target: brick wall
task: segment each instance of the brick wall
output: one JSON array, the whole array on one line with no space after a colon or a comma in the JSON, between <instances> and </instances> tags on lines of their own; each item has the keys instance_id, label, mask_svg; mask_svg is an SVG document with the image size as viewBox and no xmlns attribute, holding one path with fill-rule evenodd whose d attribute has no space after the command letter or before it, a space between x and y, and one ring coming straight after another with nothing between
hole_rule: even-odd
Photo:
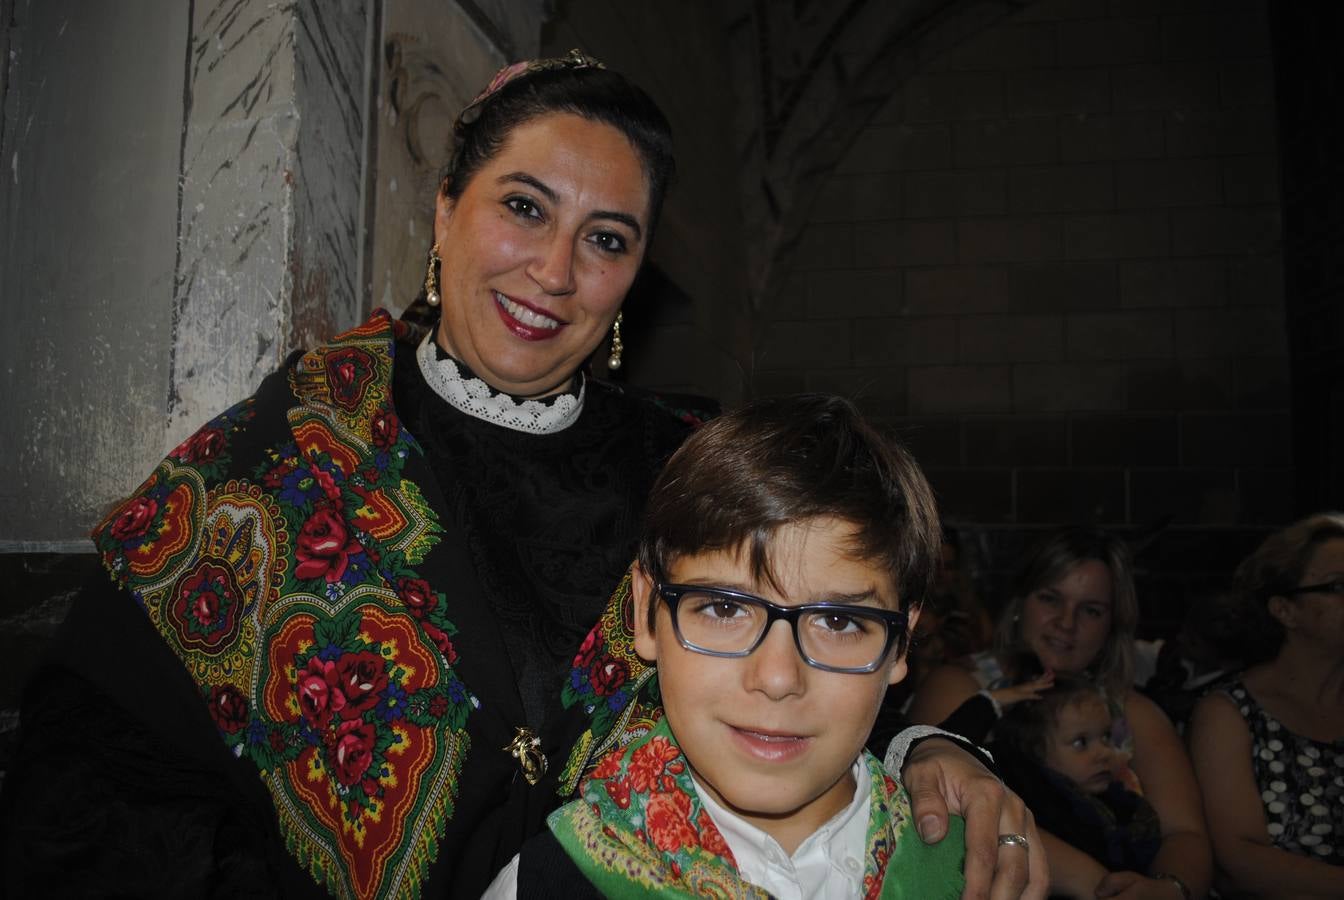
<instances>
[{"instance_id":1,"label":"brick wall","mask_svg":"<svg viewBox=\"0 0 1344 900\"><path fill-rule=\"evenodd\" d=\"M1344 298L1344 268L1338 263L1344 239L1344 124L1337 113L1344 98L1344 70L1337 48L1338 36L1344 32L1344 10L1333 4L1277 4L1272 7L1283 186L1286 304L1293 370L1294 452L1297 510L1304 514L1324 508L1344 509Z\"/></svg>"},{"instance_id":2,"label":"brick wall","mask_svg":"<svg viewBox=\"0 0 1344 900\"><path fill-rule=\"evenodd\" d=\"M971 38L908 79L859 135L816 198L803 238L790 254L785 290L765 303L756 334L753 386L757 393L815 389L847 392L905 437L931 476L948 519L999 530L1077 521L1141 527L1170 515L1176 527L1262 526L1284 522L1292 511L1292 466L1272 70L1264 2L1197 3L1083 0L1042 0Z\"/></svg>"}]
</instances>

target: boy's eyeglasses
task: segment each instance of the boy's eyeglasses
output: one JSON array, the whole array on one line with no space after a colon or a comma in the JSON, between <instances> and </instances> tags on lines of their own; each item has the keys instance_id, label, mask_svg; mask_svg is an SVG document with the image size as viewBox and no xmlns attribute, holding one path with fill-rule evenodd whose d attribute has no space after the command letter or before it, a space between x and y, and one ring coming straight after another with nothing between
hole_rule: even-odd
<instances>
[{"instance_id":1,"label":"boy's eyeglasses","mask_svg":"<svg viewBox=\"0 0 1344 900\"><path fill-rule=\"evenodd\" d=\"M784 606L747 594L725 589L661 583L654 588L668 605L677 639L688 650L712 656L732 658L749 656L761 644L774 621L782 619L790 625L799 654L808 665L826 671L844 673L868 673L877 670L895 644L903 646L908 626L908 613L861 606L824 603Z\"/></svg>"},{"instance_id":2,"label":"boy's eyeglasses","mask_svg":"<svg viewBox=\"0 0 1344 900\"><path fill-rule=\"evenodd\" d=\"M1344 596L1344 580L1336 580L1328 582L1292 588L1283 592L1287 596L1309 593L1331 594L1337 596Z\"/></svg>"}]
</instances>

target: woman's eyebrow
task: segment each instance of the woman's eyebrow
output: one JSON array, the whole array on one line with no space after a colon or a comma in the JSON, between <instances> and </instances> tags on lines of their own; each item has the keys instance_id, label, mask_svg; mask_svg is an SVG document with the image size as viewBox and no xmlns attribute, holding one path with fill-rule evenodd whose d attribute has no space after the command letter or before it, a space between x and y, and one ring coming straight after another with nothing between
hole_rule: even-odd
<instances>
[{"instance_id":1,"label":"woman's eyebrow","mask_svg":"<svg viewBox=\"0 0 1344 900\"><path fill-rule=\"evenodd\" d=\"M625 225L633 231L635 236L636 240L642 240L642 229L637 220L628 214L614 211L597 210L590 214L589 218L600 218L613 220Z\"/></svg>"},{"instance_id":2,"label":"woman's eyebrow","mask_svg":"<svg viewBox=\"0 0 1344 900\"><path fill-rule=\"evenodd\" d=\"M528 185L540 193L550 202L554 203L558 201L558 195L553 189L537 178L525 172L519 171L505 174L497 179L497 183L504 184L511 182L516 182ZM641 225L635 217L623 212L603 210L594 210L587 218L592 219L608 219L621 223L633 231L637 240L642 240L643 232Z\"/></svg>"},{"instance_id":3,"label":"woman's eyebrow","mask_svg":"<svg viewBox=\"0 0 1344 900\"><path fill-rule=\"evenodd\" d=\"M519 182L531 186L545 196L548 201L555 202L559 199L556 192L542 181L527 173L519 171L505 174L497 178L497 183L502 184L510 182Z\"/></svg>"}]
</instances>

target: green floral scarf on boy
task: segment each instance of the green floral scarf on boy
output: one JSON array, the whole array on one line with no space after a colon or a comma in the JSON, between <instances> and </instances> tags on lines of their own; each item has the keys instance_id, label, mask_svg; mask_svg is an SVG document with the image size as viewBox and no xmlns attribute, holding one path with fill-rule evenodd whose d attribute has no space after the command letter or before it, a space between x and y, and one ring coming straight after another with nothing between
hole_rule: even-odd
<instances>
[{"instance_id":1,"label":"green floral scarf on boy","mask_svg":"<svg viewBox=\"0 0 1344 900\"><path fill-rule=\"evenodd\" d=\"M646 737L610 751L591 771L581 787L581 797L551 814L547 823L563 848L591 883L606 896L769 898L767 891L743 880L730 848L698 798L687 763L664 718ZM925 845L912 826L908 795L872 755L865 752L862 761L868 766L872 786L866 842L863 893L865 900L957 898L962 891L963 820L952 816L948 835L936 845Z\"/></svg>"}]
</instances>

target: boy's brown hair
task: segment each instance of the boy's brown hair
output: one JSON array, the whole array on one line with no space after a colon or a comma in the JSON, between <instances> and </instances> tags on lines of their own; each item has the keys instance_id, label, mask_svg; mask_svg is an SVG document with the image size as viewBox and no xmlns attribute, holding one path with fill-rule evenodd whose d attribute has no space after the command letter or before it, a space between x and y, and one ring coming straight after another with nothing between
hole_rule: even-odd
<instances>
[{"instance_id":1,"label":"boy's brown hair","mask_svg":"<svg viewBox=\"0 0 1344 900\"><path fill-rule=\"evenodd\" d=\"M746 546L753 577L774 585L769 545L780 527L814 518L836 518L855 525L854 557L877 563L890 573L901 609L917 608L931 588L941 545L941 530L932 491L916 461L899 443L878 433L849 401L834 395L808 394L758 400L712 420L689 439L670 460L652 488L639 547L639 566L655 580L661 580L671 562L682 556ZM650 603L651 619L657 603Z\"/></svg>"}]
</instances>

